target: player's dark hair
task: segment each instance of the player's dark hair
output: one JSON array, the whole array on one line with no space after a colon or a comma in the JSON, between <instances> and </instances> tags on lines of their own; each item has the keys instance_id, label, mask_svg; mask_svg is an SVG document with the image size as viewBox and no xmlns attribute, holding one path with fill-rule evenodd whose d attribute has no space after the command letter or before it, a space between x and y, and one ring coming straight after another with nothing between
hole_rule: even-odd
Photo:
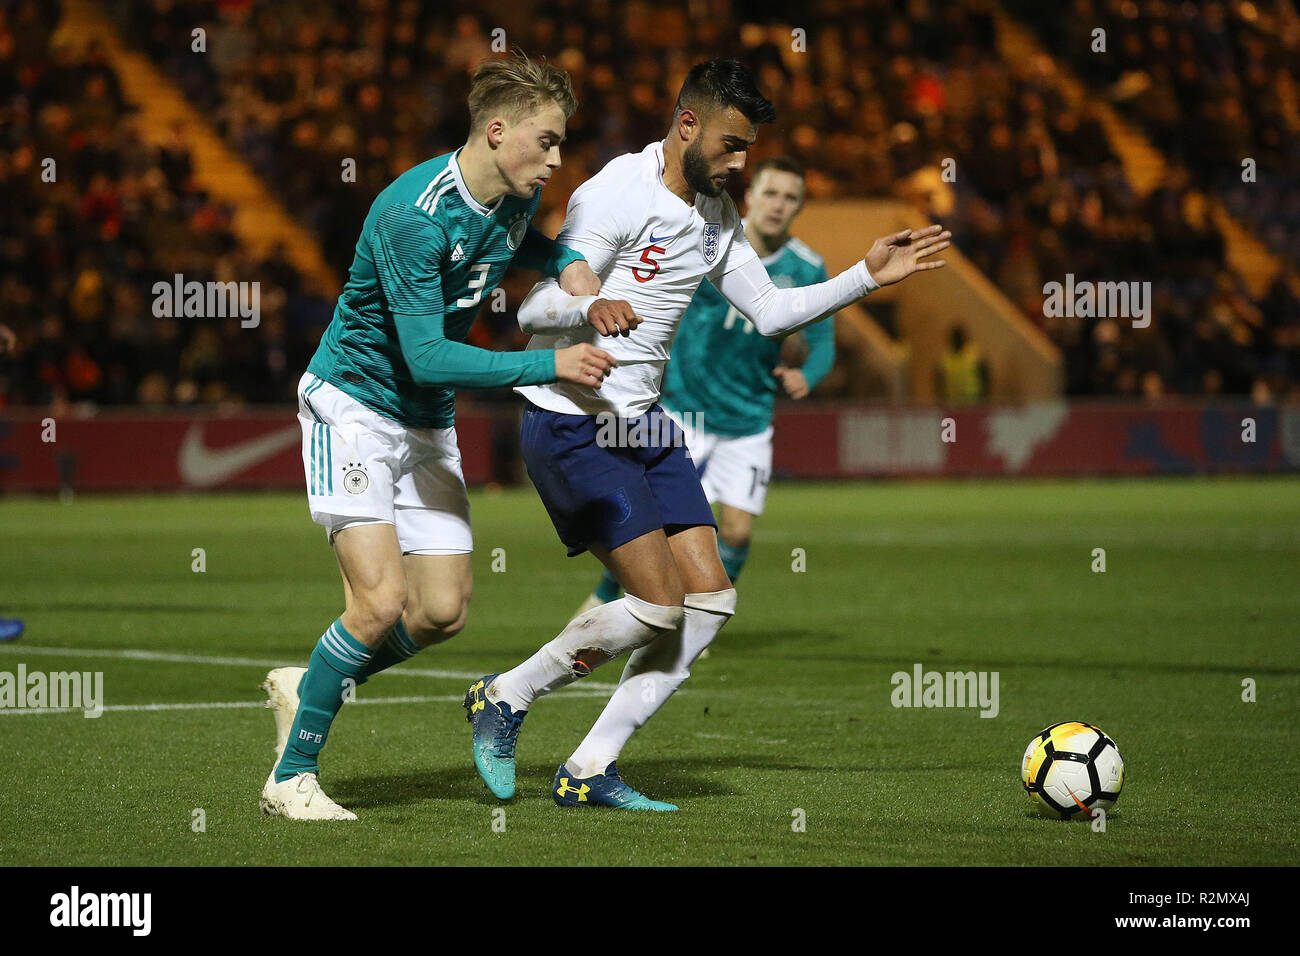
<instances>
[{"instance_id":1,"label":"player's dark hair","mask_svg":"<svg viewBox=\"0 0 1300 956\"><path fill-rule=\"evenodd\" d=\"M683 109L702 110L734 107L753 123L760 124L774 122L776 115L775 107L758 89L754 73L738 59L712 59L695 65L688 74L679 93L674 116L675 120Z\"/></svg>"},{"instance_id":2,"label":"player's dark hair","mask_svg":"<svg viewBox=\"0 0 1300 956\"><path fill-rule=\"evenodd\" d=\"M802 179L806 178L805 168L799 160L788 156L773 156L760 161L755 168L751 182L756 182L764 171L773 170L793 174Z\"/></svg>"}]
</instances>

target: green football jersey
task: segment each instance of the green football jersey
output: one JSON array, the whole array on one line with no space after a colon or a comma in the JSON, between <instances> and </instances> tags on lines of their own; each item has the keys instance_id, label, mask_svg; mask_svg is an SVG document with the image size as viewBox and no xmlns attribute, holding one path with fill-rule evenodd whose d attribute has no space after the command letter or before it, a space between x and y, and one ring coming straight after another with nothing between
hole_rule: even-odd
<instances>
[{"instance_id":1,"label":"green football jersey","mask_svg":"<svg viewBox=\"0 0 1300 956\"><path fill-rule=\"evenodd\" d=\"M782 339L768 339L757 332L749 320L733 307L707 279L702 282L679 325L666 371L661 400L669 410L702 416L697 425L707 432L727 437L738 437L762 433L771 423L778 380L771 374L780 363ZM799 239L791 238L776 252L762 260L775 286L787 288L816 284L829 279L823 260ZM802 369L811 390L826 376L834 362L834 321L832 316L803 329L809 352Z\"/></svg>"},{"instance_id":2,"label":"green football jersey","mask_svg":"<svg viewBox=\"0 0 1300 956\"><path fill-rule=\"evenodd\" d=\"M308 370L380 414L411 427L450 427L454 421L454 387L492 387L555 382L554 351L495 352L464 344L483 298L493 293L511 262L554 276L581 255L555 243L529 225L540 202L540 189L528 199L505 195L490 208L479 203L466 188L457 160L459 150L430 159L402 174L375 199L364 222L348 281Z\"/></svg>"}]
</instances>

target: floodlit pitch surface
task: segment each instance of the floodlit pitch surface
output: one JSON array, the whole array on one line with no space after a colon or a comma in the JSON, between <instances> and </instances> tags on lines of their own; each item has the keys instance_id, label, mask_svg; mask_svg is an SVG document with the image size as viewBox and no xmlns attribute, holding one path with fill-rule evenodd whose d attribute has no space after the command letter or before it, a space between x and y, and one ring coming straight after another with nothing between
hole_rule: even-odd
<instances>
[{"instance_id":1,"label":"floodlit pitch surface","mask_svg":"<svg viewBox=\"0 0 1300 956\"><path fill-rule=\"evenodd\" d=\"M547 793L552 774L592 723L622 663L598 670L587 685L540 702L522 728L518 797L504 805L491 798L473 771L461 698L472 676L512 666L556 633L596 580L594 558L565 559L539 501L529 490L473 494L475 595L466 632L363 686L333 727L321 777L328 793L361 817L356 824L304 824L259 816L258 793L272 762L273 724L257 685L271 663L301 663L341 605L335 562L299 494L0 499L0 614L26 618L26 635L0 647L0 672L103 671L104 714L0 712L6 783L0 790L0 863L9 864L1295 864L1297 859L1295 728L1300 717L1300 481L1220 480L775 485L740 586L740 610L689 683L629 745L620 763L628 782L683 809L667 815L557 809ZM1103 831L1034 816L1017 777L1024 744L1043 727L1066 718L1094 722L1117 740L1127 764L1125 788ZM893 707L891 674L923 671L998 672L998 710Z\"/></svg>"}]
</instances>

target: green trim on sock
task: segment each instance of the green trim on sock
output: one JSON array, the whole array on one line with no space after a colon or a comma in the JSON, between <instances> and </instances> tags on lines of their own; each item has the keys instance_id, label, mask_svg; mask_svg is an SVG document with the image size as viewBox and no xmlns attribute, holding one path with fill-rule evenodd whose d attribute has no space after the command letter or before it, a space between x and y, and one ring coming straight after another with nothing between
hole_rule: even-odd
<instances>
[{"instance_id":1,"label":"green trim on sock","mask_svg":"<svg viewBox=\"0 0 1300 956\"><path fill-rule=\"evenodd\" d=\"M408 656L412 656L423 649L410 636L402 621L398 619L388 639L395 642L400 650Z\"/></svg>"},{"instance_id":2,"label":"green trim on sock","mask_svg":"<svg viewBox=\"0 0 1300 956\"><path fill-rule=\"evenodd\" d=\"M748 542L740 547L735 547L719 538L718 544L720 557L725 570L733 584L736 582L749 556L750 546Z\"/></svg>"},{"instance_id":3,"label":"green trim on sock","mask_svg":"<svg viewBox=\"0 0 1300 956\"><path fill-rule=\"evenodd\" d=\"M411 658L424 649L421 645L416 644L400 620L399 620L384 643L375 652L358 683L363 682L373 675Z\"/></svg>"},{"instance_id":4,"label":"green trim on sock","mask_svg":"<svg viewBox=\"0 0 1300 956\"><path fill-rule=\"evenodd\" d=\"M608 603L618 599L622 591L620 584L609 570L605 569L594 593L603 603Z\"/></svg>"},{"instance_id":5,"label":"green trim on sock","mask_svg":"<svg viewBox=\"0 0 1300 956\"><path fill-rule=\"evenodd\" d=\"M284 753L275 770L275 781L282 782L301 772L319 772L319 754L326 742L331 725L342 705L348 681L358 684L364 680L365 672L373 657L371 650L349 634L337 619L321 637L312 653L307 670L299 685L299 705Z\"/></svg>"}]
</instances>

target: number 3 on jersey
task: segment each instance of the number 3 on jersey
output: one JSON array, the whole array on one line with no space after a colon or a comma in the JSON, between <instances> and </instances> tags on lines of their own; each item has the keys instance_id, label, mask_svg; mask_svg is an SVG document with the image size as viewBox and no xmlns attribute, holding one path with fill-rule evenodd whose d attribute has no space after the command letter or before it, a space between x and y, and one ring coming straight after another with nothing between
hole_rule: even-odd
<instances>
[{"instance_id":1,"label":"number 3 on jersey","mask_svg":"<svg viewBox=\"0 0 1300 956\"><path fill-rule=\"evenodd\" d=\"M481 299L491 265L490 263L476 263L470 267L474 276L468 283L467 289L474 294L460 298L455 302L458 309L468 308L478 304Z\"/></svg>"}]
</instances>

